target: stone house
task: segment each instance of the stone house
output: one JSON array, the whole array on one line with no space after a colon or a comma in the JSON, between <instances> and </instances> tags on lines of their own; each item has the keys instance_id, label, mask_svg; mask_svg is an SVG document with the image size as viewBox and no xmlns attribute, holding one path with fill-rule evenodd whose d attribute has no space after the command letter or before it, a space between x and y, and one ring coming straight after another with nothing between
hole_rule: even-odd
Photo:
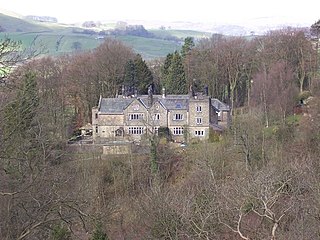
<instances>
[{"instance_id":1,"label":"stone house","mask_svg":"<svg viewBox=\"0 0 320 240\"><path fill-rule=\"evenodd\" d=\"M152 91L149 91L148 95L135 95L129 96L121 95L115 98L100 98L98 105L92 109L92 113L93 141L101 143L111 141L140 141L143 136L150 134L158 134L159 129L167 129L172 140L180 142L195 138L202 139L208 139L210 129L217 131L222 131L228 124L230 117L230 107L217 99L211 98L206 94L201 93L184 95L166 95L163 88L163 95L153 95Z\"/></svg>"}]
</instances>

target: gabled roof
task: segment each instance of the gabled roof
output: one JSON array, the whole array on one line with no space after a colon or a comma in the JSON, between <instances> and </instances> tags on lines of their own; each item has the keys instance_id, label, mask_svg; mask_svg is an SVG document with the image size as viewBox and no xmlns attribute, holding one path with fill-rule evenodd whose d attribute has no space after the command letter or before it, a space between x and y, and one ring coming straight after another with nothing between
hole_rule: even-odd
<instances>
[{"instance_id":1,"label":"gabled roof","mask_svg":"<svg viewBox=\"0 0 320 240\"><path fill-rule=\"evenodd\" d=\"M165 109L172 110L188 110L189 106L189 100L187 99L183 99L167 98L167 97L165 98L160 100L160 102L167 108Z\"/></svg>"},{"instance_id":2,"label":"gabled roof","mask_svg":"<svg viewBox=\"0 0 320 240\"><path fill-rule=\"evenodd\" d=\"M188 110L189 100L189 95L168 95L164 98L163 99L162 95L153 95L153 103L158 102L166 109L169 110ZM151 107L149 106L148 105L148 97L147 95L146 95L139 96L139 97L142 103L146 106Z\"/></svg>"},{"instance_id":3,"label":"gabled roof","mask_svg":"<svg viewBox=\"0 0 320 240\"><path fill-rule=\"evenodd\" d=\"M143 101L142 103L141 99L137 98L133 98L133 101L128 104L123 110L124 110L130 106L132 104L134 103L132 102L136 102L135 101L140 104L144 107L147 108L147 106Z\"/></svg>"},{"instance_id":4,"label":"gabled roof","mask_svg":"<svg viewBox=\"0 0 320 240\"><path fill-rule=\"evenodd\" d=\"M99 111L100 113L113 114L122 114L124 109L136 99L134 98L101 98L101 100L99 106Z\"/></svg>"},{"instance_id":5,"label":"gabled roof","mask_svg":"<svg viewBox=\"0 0 320 240\"><path fill-rule=\"evenodd\" d=\"M212 106L219 110L220 111L230 111L230 107L226 104L215 98L212 98L211 102Z\"/></svg>"},{"instance_id":6,"label":"gabled roof","mask_svg":"<svg viewBox=\"0 0 320 240\"><path fill-rule=\"evenodd\" d=\"M103 114L123 114L124 109L126 109L132 102L136 100L140 102L145 108L150 108L148 101L148 95L143 95L136 98L100 98L99 105L99 112ZM189 103L190 95L168 95L164 98L160 95L153 95L153 103L158 102L167 110L189 110ZM213 98L211 101L211 105L218 111L230 111L230 107L226 104L217 99Z\"/></svg>"}]
</instances>

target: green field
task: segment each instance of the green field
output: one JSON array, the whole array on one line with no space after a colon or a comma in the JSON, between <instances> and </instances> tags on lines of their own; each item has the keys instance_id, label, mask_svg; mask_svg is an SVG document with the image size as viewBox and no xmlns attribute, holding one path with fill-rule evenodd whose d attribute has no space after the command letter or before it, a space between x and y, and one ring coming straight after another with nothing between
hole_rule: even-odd
<instances>
[{"instance_id":1,"label":"green field","mask_svg":"<svg viewBox=\"0 0 320 240\"><path fill-rule=\"evenodd\" d=\"M5 15L0 13L0 26L7 32L37 32L50 31L50 28L47 27L36 23L17 18Z\"/></svg>"},{"instance_id":2,"label":"green field","mask_svg":"<svg viewBox=\"0 0 320 240\"><path fill-rule=\"evenodd\" d=\"M44 49L44 53L53 56L57 56L82 51L92 50L105 40L98 37L98 34L82 34L83 29L75 26L70 26L53 23L40 23L5 15L0 13L0 39L7 37L17 41L21 41L23 46L27 48L32 47L36 49ZM129 35L113 36L107 36L119 40L133 49L137 53L141 54L146 59L152 59L166 56L168 54L180 49L185 37L192 37L196 39L207 37L210 37L210 33L187 30L175 30L169 29L167 30L153 29L149 30L156 37L150 38ZM114 23L106 23L102 26L109 29L115 27Z\"/></svg>"},{"instance_id":3,"label":"green field","mask_svg":"<svg viewBox=\"0 0 320 240\"><path fill-rule=\"evenodd\" d=\"M181 47L179 43L172 41L165 40L153 38L148 38L133 36L118 36L114 38L122 41L129 46L133 48L136 52L140 54L146 59L151 59L159 57L165 57L168 53L172 53L176 50L180 50Z\"/></svg>"},{"instance_id":4,"label":"green field","mask_svg":"<svg viewBox=\"0 0 320 240\"><path fill-rule=\"evenodd\" d=\"M45 54L52 55L54 56L73 52L81 50L88 50L92 49L96 47L100 44L100 41L92 37L84 35L78 35L74 34L62 35L58 33L50 32L48 33L1 33L0 38L7 37L13 40L22 42L23 47L27 48L31 47L37 49L44 48ZM76 45L79 48L75 48Z\"/></svg>"},{"instance_id":5,"label":"green field","mask_svg":"<svg viewBox=\"0 0 320 240\"><path fill-rule=\"evenodd\" d=\"M83 34L75 34L71 33L65 34L61 34L58 32L50 32L48 33L0 33L0 38L8 37L16 41L21 41L25 48L32 47L36 49L45 48L45 52L46 54L55 56L73 52L90 50L95 48L105 40L103 39L97 39L96 36L92 36ZM169 53L180 49L180 45L176 42L158 39L133 36L122 36L110 37L120 40L130 47L132 47L134 51L140 54L147 59L151 59L159 57L165 57ZM76 49L75 46L79 46Z\"/></svg>"},{"instance_id":6,"label":"green field","mask_svg":"<svg viewBox=\"0 0 320 240\"><path fill-rule=\"evenodd\" d=\"M192 30L178 30L170 29L166 30L156 29L150 29L152 30L148 30L157 36L164 38L164 37L168 37L173 36L181 40L185 39L187 37L192 37L196 39L204 38L208 38L212 36L212 33L196 31Z\"/></svg>"}]
</instances>

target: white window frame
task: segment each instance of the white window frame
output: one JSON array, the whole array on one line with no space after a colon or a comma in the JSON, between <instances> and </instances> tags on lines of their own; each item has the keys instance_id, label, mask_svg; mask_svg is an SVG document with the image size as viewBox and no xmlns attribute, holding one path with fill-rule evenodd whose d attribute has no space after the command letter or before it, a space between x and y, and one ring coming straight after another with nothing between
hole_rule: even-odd
<instances>
[{"instance_id":1,"label":"white window frame","mask_svg":"<svg viewBox=\"0 0 320 240\"><path fill-rule=\"evenodd\" d=\"M153 127L153 133L156 135L158 135L159 131L159 127Z\"/></svg>"},{"instance_id":2,"label":"white window frame","mask_svg":"<svg viewBox=\"0 0 320 240\"><path fill-rule=\"evenodd\" d=\"M160 120L160 113L155 113L153 117L153 120Z\"/></svg>"},{"instance_id":3,"label":"white window frame","mask_svg":"<svg viewBox=\"0 0 320 240\"><path fill-rule=\"evenodd\" d=\"M196 117L196 123L197 125L201 125L202 123L202 117Z\"/></svg>"},{"instance_id":4,"label":"white window frame","mask_svg":"<svg viewBox=\"0 0 320 240\"><path fill-rule=\"evenodd\" d=\"M182 121L184 118L184 114L180 113L175 113L174 116L173 120L180 121Z\"/></svg>"},{"instance_id":5,"label":"white window frame","mask_svg":"<svg viewBox=\"0 0 320 240\"><path fill-rule=\"evenodd\" d=\"M174 127L173 130L173 135L183 135L184 133L184 128L182 127Z\"/></svg>"},{"instance_id":6,"label":"white window frame","mask_svg":"<svg viewBox=\"0 0 320 240\"><path fill-rule=\"evenodd\" d=\"M129 121L136 120L143 120L143 113L130 113L128 117L129 117Z\"/></svg>"},{"instance_id":7,"label":"white window frame","mask_svg":"<svg viewBox=\"0 0 320 240\"><path fill-rule=\"evenodd\" d=\"M203 130L195 130L195 136L205 136L205 131Z\"/></svg>"},{"instance_id":8,"label":"white window frame","mask_svg":"<svg viewBox=\"0 0 320 240\"><path fill-rule=\"evenodd\" d=\"M196 106L196 112L202 112L202 107L203 106L200 105Z\"/></svg>"},{"instance_id":9,"label":"white window frame","mask_svg":"<svg viewBox=\"0 0 320 240\"><path fill-rule=\"evenodd\" d=\"M128 134L131 135L143 135L144 133L144 127L128 127Z\"/></svg>"}]
</instances>

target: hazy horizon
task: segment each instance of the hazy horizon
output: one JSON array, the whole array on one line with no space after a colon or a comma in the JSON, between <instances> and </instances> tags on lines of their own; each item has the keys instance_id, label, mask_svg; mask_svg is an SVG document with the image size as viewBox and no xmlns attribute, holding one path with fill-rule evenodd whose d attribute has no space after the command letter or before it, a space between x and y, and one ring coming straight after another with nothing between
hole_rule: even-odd
<instances>
[{"instance_id":1,"label":"hazy horizon","mask_svg":"<svg viewBox=\"0 0 320 240\"><path fill-rule=\"evenodd\" d=\"M290 23L305 25L310 25L320 18L319 12L320 2L313 0L306 0L301 3L286 0L284 1L272 0L261 2L248 0L238 1L234 0L216 1L199 0L194 4L190 4L180 0L173 1L165 0L154 2L144 0L128 1L130 0L107 1L102 3L98 0L91 0L89 5L87 1L77 1L73 0L65 1L60 0L52 1L47 1L29 0L25 1L13 0L8 1L4 0L0 0L0 8L9 11L26 16L27 15L35 15L56 17L60 23L70 23L81 22L91 20L95 21L114 20L135 20L166 22L176 22L178 21L200 23L235 24L241 23L246 24L251 24L256 21L263 21L273 19L280 25Z\"/></svg>"}]
</instances>

